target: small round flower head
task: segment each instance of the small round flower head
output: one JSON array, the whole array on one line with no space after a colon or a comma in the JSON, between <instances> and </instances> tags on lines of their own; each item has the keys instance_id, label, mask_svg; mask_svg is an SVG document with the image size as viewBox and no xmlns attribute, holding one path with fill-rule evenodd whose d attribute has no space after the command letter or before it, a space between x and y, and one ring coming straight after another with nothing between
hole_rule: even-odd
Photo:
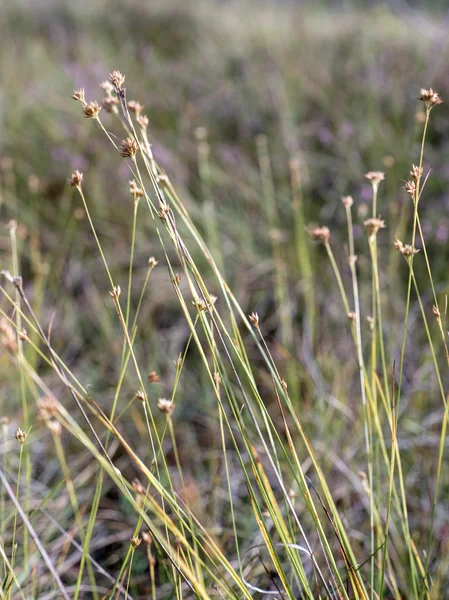
<instances>
[{"instance_id":1,"label":"small round flower head","mask_svg":"<svg viewBox=\"0 0 449 600\"><path fill-rule=\"evenodd\" d=\"M377 234L378 230L385 227L385 223L382 219L376 218L370 218L364 221L364 225L368 233L369 237L373 237Z\"/></svg>"},{"instance_id":2,"label":"small round flower head","mask_svg":"<svg viewBox=\"0 0 449 600\"><path fill-rule=\"evenodd\" d=\"M132 547L135 548L139 546L141 544L142 540L139 536L133 536L130 540Z\"/></svg>"},{"instance_id":3,"label":"small round flower head","mask_svg":"<svg viewBox=\"0 0 449 600\"><path fill-rule=\"evenodd\" d=\"M15 439L22 445L24 444L27 437L27 432L26 432L21 429L19 427L14 435Z\"/></svg>"},{"instance_id":4,"label":"small round flower head","mask_svg":"<svg viewBox=\"0 0 449 600\"><path fill-rule=\"evenodd\" d=\"M138 153L139 147L136 141L129 137L121 142L119 150L120 154L123 158L128 158L133 157Z\"/></svg>"},{"instance_id":5,"label":"small round flower head","mask_svg":"<svg viewBox=\"0 0 449 600\"><path fill-rule=\"evenodd\" d=\"M320 227L310 228L307 230L312 240L317 241L321 241L326 244L329 240L330 238L330 230L325 226Z\"/></svg>"},{"instance_id":6,"label":"small round flower head","mask_svg":"<svg viewBox=\"0 0 449 600\"><path fill-rule=\"evenodd\" d=\"M11 324L5 317L0 317L0 344L4 346L11 354L16 354L18 350L18 347L16 334Z\"/></svg>"},{"instance_id":7,"label":"small round flower head","mask_svg":"<svg viewBox=\"0 0 449 600\"><path fill-rule=\"evenodd\" d=\"M140 102L133 100L132 100L128 102L128 109L132 112L136 114L138 116L140 115L144 107L140 104Z\"/></svg>"},{"instance_id":8,"label":"small round flower head","mask_svg":"<svg viewBox=\"0 0 449 600\"><path fill-rule=\"evenodd\" d=\"M86 118L97 118L101 108L97 102L93 101L84 105L83 112Z\"/></svg>"},{"instance_id":9,"label":"small round flower head","mask_svg":"<svg viewBox=\"0 0 449 600\"><path fill-rule=\"evenodd\" d=\"M72 176L69 180L68 178L68 183L73 187L80 187L82 183L83 179L83 173L77 170L72 171Z\"/></svg>"},{"instance_id":10,"label":"small round flower head","mask_svg":"<svg viewBox=\"0 0 449 600\"><path fill-rule=\"evenodd\" d=\"M407 258L411 256L413 256L419 252L419 249L413 248L411 245L407 244L403 244L400 240L396 238L395 242L393 244L396 249L399 252Z\"/></svg>"},{"instance_id":11,"label":"small round flower head","mask_svg":"<svg viewBox=\"0 0 449 600\"><path fill-rule=\"evenodd\" d=\"M102 107L109 113L118 113L118 108L119 102L118 98L112 96L108 96L102 99Z\"/></svg>"},{"instance_id":12,"label":"small round flower head","mask_svg":"<svg viewBox=\"0 0 449 600\"><path fill-rule=\"evenodd\" d=\"M416 185L415 181L411 180L405 182L403 187L407 193L408 194L413 198L415 194L416 189Z\"/></svg>"},{"instance_id":13,"label":"small round flower head","mask_svg":"<svg viewBox=\"0 0 449 600\"><path fill-rule=\"evenodd\" d=\"M155 258L156 257L151 256L148 261L149 266L153 268L157 266L158 262Z\"/></svg>"},{"instance_id":14,"label":"small round flower head","mask_svg":"<svg viewBox=\"0 0 449 600\"><path fill-rule=\"evenodd\" d=\"M432 88L426 89L422 88L418 97L418 100L425 102L427 109L430 109L437 105L442 103L442 99L440 97L437 92L435 92Z\"/></svg>"},{"instance_id":15,"label":"small round flower head","mask_svg":"<svg viewBox=\"0 0 449 600\"><path fill-rule=\"evenodd\" d=\"M163 398L161 398L157 400L157 405L160 411L170 416L171 416L175 408L175 404L170 400Z\"/></svg>"},{"instance_id":16,"label":"small round flower head","mask_svg":"<svg viewBox=\"0 0 449 600\"><path fill-rule=\"evenodd\" d=\"M80 102L83 104L85 104L85 92L83 88L79 88L81 89L74 90L71 97L75 100Z\"/></svg>"},{"instance_id":17,"label":"small round flower head","mask_svg":"<svg viewBox=\"0 0 449 600\"><path fill-rule=\"evenodd\" d=\"M155 383L159 383L160 381L160 379L158 375L155 371L151 371L149 374L147 379L148 383L152 384Z\"/></svg>"},{"instance_id":18,"label":"small round flower head","mask_svg":"<svg viewBox=\"0 0 449 600\"><path fill-rule=\"evenodd\" d=\"M147 128L149 124L149 120L147 116L145 115L138 115L137 117L137 121L143 130Z\"/></svg>"},{"instance_id":19,"label":"small round flower head","mask_svg":"<svg viewBox=\"0 0 449 600\"><path fill-rule=\"evenodd\" d=\"M377 188L380 182L384 180L385 176L384 172L376 171L370 171L365 174L365 178L369 180L371 183L373 187Z\"/></svg>"},{"instance_id":20,"label":"small round flower head","mask_svg":"<svg viewBox=\"0 0 449 600\"><path fill-rule=\"evenodd\" d=\"M132 487L136 494L140 495L144 495L146 494L146 490L142 483L141 483L139 479L135 478L132 482Z\"/></svg>"},{"instance_id":21,"label":"small round flower head","mask_svg":"<svg viewBox=\"0 0 449 600\"><path fill-rule=\"evenodd\" d=\"M423 172L423 168L415 165L412 165L412 170L411 168L410 174L411 180L415 182L419 180L421 177Z\"/></svg>"},{"instance_id":22,"label":"small round flower head","mask_svg":"<svg viewBox=\"0 0 449 600\"><path fill-rule=\"evenodd\" d=\"M145 400L146 396L144 391L143 390L139 390L135 393L135 397L144 404Z\"/></svg>"},{"instance_id":23,"label":"small round flower head","mask_svg":"<svg viewBox=\"0 0 449 600\"><path fill-rule=\"evenodd\" d=\"M249 319L253 326L257 329L259 328L259 318L258 313L254 312L253 312L249 315Z\"/></svg>"},{"instance_id":24,"label":"small round flower head","mask_svg":"<svg viewBox=\"0 0 449 600\"><path fill-rule=\"evenodd\" d=\"M135 198L139 198L143 196L144 195L144 191L140 188L136 184L135 180L133 180L129 182L130 188L130 192Z\"/></svg>"},{"instance_id":25,"label":"small round flower head","mask_svg":"<svg viewBox=\"0 0 449 600\"><path fill-rule=\"evenodd\" d=\"M356 319L356 313L352 311L351 311L347 313L347 316L350 321L355 321Z\"/></svg>"},{"instance_id":26,"label":"small round flower head","mask_svg":"<svg viewBox=\"0 0 449 600\"><path fill-rule=\"evenodd\" d=\"M114 87L110 81L106 80L99 84L99 87L109 96L112 92L114 89Z\"/></svg>"},{"instance_id":27,"label":"small round flower head","mask_svg":"<svg viewBox=\"0 0 449 600\"><path fill-rule=\"evenodd\" d=\"M341 200L344 206L349 208L352 207L353 203L353 199L352 196L348 196L350 195L341 197Z\"/></svg>"},{"instance_id":28,"label":"small round flower head","mask_svg":"<svg viewBox=\"0 0 449 600\"><path fill-rule=\"evenodd\" d=\"M109 80L112 85L117 89L117 88L121 88L125 80L125 76L119 71L117 70L113 70L109 75Z\"/></svg>"}]
</instances>

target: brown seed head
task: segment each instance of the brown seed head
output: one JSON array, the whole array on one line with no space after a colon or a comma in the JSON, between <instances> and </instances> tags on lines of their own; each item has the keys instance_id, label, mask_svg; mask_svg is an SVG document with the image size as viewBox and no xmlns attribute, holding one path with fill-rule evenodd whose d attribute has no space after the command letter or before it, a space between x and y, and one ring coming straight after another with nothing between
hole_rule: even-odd
<instances>
[{"instance_id":1,"label":"brown seed head","mask_svg":"<svg viewBox=\"0 0 449 600\"><path fill-rule=\"evenodd\" d=\"M353 199L352 196L344 196L340 198L342 202L345 207L352 207L353 203Z\"/></svg>"},{"instance_id":2,"label":"brown seed head","mask_svg":"<svg viewBox=\"0 0 449 600\"><path fill-rule=\"evenodd\" d=\"M423 168L415 165L412 165L412 170L411 168L410 174L412 181L416 182L421 177L423 172Z\"/></svg>"},{"instance_id":3,"label":"brown seed head","mask_svg":"<svg viewBox=\"0 0 449 600\"><path fill-rule=\"evenodd\" d=\"M54 416L58 413L57 405L53 399L49 397L42 397L37 402L41 417L45 420L47 420Z\"/></svg>"},{"instance_id":4,"label":"brown seed head","mask_svg":"<svg viewBox=\"0 0 449 600\"><path fill-rule=\"evenodd\" d=\"M142 197L144 195L144 191L140 188L139 188L134 180L130 181L129 182L131 195L132 193L135 199Z\"/></svg>"},{"instance_id":5,"label":"brown seed head","mask_svg":"<svg viewBox=\"0 0 449 600\"><path fill-rule=\"evenodd\" d=\"M170 400L163 398L161 398L157 400L157 405L160 411L170 416L171 416L175 408L175 404Z\"/></svg>"},{"instance_id":6,"label":"brown seed head","mask_svg":"<svg viewBox=\"0 0 449 600\"><path fill-rule=\"evenodd\" d=\"M249 319L253 326L257 329L259 329L259 318L258 313L254 312L253 312L249 315Z\"/></svg>"},{"instance_id":7,"label":"brown seed head","mask_svg":"<svg viewBox=\"0 0 449 600\"><path fill-rule=\"evenodd\" d=\"M422 88L418 97L418 100L425 102L427 109L430 109L437 105L442 103L442 99L439 97L438 93L431 88L427 89Z\"/></svg>"},{"instance_id":8,"label":"brown seed head","mask_svg":"<svg viewBox=\"0 0 449 600\"><path fill-rule=\"evenodd\" d=\"M112 291L109 291L109 295L114 299L118 301L119 298L121 293L121 289L119 285L116 286L115 285Z\"/></svg>"},{"instance_id":9,"label":"brown seed head","mask_svg":"<svg viewBox=\"0 0 449 600\"><path fill-rule=\"evenodd\" d=\"M124 82L125 78L125 77L120 71L116 70L113 70L109 75L109 80L112 85L117 89L121 88Z\"/></svg>"},{"instance_id":10,"label":"brown seed head","mask_svg":"<svg viewBox=\"0 0 449 600\"><path fill-rule=\"evenodd\" d=\"M145 115L141 115L141 114L137 116L137 121L143 130L147 128L149 124L149 120L147 116Z\"/></svg>"},{"instance_id":11,"label":"brown seed head","mask_svg":"<svg viewBox=\"0 0 449 600\"><path fill-rule=\"evenodd\" d=\"M27 432L26 432L21 429L19 427L13 437L22 445L24 444L27 437Z\"/></svg>"},{"instance_id":12,"label":"brown seed head","mask_svg":"<svg viewBox=\"0 0 449 600\"><path fill-rule=\"evenodd\" d=\"M28 342L30 341L28 335L27 336L27 331L24 329L23 329L19 332L18 336L20 340L24 342Z\"/></svg>"},{"instance_id":13,"label":"brown seed head","mask_svg":"<svg viewBox=\"0 0 449 600\"><path fill-rule=\"evenodd\" d=\"M75 100L80 102L83 104L85 104L85 92L83 88L79 88L81 89L74 90L74 91L71 97Z\"/></svg>"},{"instance_id":14,"label":"brown seed head","mask_svg":"<svg viewBox=\"0 0 449 600\"><path fill-rule=\"evenodd\" d=\"M118 108L119 102L117 98L112 96L108 96L102 99L102 107L107 111L105 112L117 114L118 112Z\"/></svg>"},{"instance_id":15,"label":"brown seed head","mask_svg":"<svg viewBox=\"0 0 449 600\"><path fill-rule=\"evenodd\" d=\"M9 321L4 317L0 317L0 343L12 354L16 354L18 350L17 337L14 329Z\"/></svg>"},{"instance_id":16,"label":"brown seed head","mask_svg":"<svg viewBox=\"0 0 449 600\"><path fill-rule=\"evenodd\" d=\"M146 396L145 392L142 390L138 390L135 394L136 399L137 399L143 403L145 402Z\"/></svg>"},{"instance_id":17,"label":"brown seed head","mask_svg":"<svg viewBox=\"0 0 449 600\"><path fill-rule=\"evenodd\" d=\"M151 535L147 532L142 532L141 536L144 543L149 546L150 545L152 544L152 539Z\"/></svg>"},{"instance_id":18,"label":"brown seed head","mask_svg":"<svg viewBox=\"0 0 449 600\"><path fill-rule=\"evenodd\" d=\"M203 298L200 297L195 300L192 301L192 303L195 307L196 306L199 311L200 312L204 312L207 310L208 306L206 302Z\"/></svg>"},{"instance_id":19,"label":"brown seed head","mask_svg":"<svg viewBox=\"0 0 449 600\"><path fill-rule=\"evenodd\" d=\"M114 89L114 87L110 81L106 80L99 84L99 86L109 97Z\"/></svg>"},{"instance_id":20,"label":"brown seed head","mask_svg":"<svg viewBox=\"0 0 449 600\"><path fill-rule=\"evenodd\" d=\"M138 116L140 115L144 107L140 103L140 102L134 100L130 100L127 105L129 110L134 113Z\"/></svg>"},{"instance_id":21,"label":"brown seed head","mask_svg":"<svg viewBox=\"0 0 449 600\"><path fill-rule=\"evenodd\" d=\"M364 221L364 225L368 233L369 237L373 237L377 234L378 230L385 227L385 223L382 219L376 218L370 218Z\"/></svg>"},{"instance_id":22,"label":"brown seed head","mask_svg":"<svg viewBox=\"0 0 449 600\"><path fill-rule=\"evenodd\" d=\"M373 187L378 187L379 183L385 179L385 174L384 172L376 171L370 171L365 174L365 178L369 180L372 183Z\"/></svg>"},{"instance_id":23,"label":"brown seed head","mask_svg":"<svg viewBox=\"0 0 449 600\"><path fill-rule=\"evenodd\" d=\"M354 321L356 320L356 313L352 311L347 313L347 316L349 320Z\"/></svg>"},{"instance_id":24,"label":"brown seed head","mask_svg":"<svg viewBox=\"0 0 449 600\"><path fill-rule=\"evenodd\" d=\"M132 482L132 487L136 494L141 495L146 495L146 490L142 483L141 483L139 479L135 478Z\"/></svg>"},{"instance_id":25,"label":"brown seed head","mask_svg":"<svg viewBox=\"0 0 449 600\"><path fill-rule=\"evenodd\" d=\"M74 170L70 179L68 179L68 183L73 187L81 187L81 186L83 179L83 173L77 170Z\"/></svg>"},{"instance_id":26,"label":"brown seed head","mask_svg":"<svg viewBox=\"0 0 449 600\"><path fill-rule=\"evenodd\" d=\"M93 101L84 105L83 112L86 118L97 118L101 108L97 102Z\"/></svg>"},{"instance_id":27,"label":"brown seed head","mask_svg":"<svg viewBox=\"0 0 449 600\"><path fill-rule=\"evenodd\" d=\"M413 198L415 194L416 188L416 186L415 181L411 180L405 182L403 187L407 193L408 194Z\"/></svg>"},{"instance_id":28,"label":"brown seed head","mask_svg":"<svg viewBox=\"0 0 449 600\"><path fill-rule=\"evenodd\" d=\"M132 547L135 548L137 547L141 544L142 540L139 536L133 536L130 540Z\"/></svg>"},{"instance_id":29,"label":"brown seed head","mask_svg":"<svg viewBox=\"0 0 449 600\"><path fill-rule=\"evenodd\" d=\"M147 379L149 384L155 383L159 383L160 381L160 379L156 371L151 371L149 374Z\"/></svg>"},{"instance_id":30,"label":"brown seed head","mask_svg":"<svg viewBox=\"0 0 449 600\"><path fill-rule=\"evenodd\" d=\"M321 241L326 244L327 244L330 238L330 230L325 226L322 227L308 228L308 232L313 241Z\"/></svg>"},{"instance_id":31,"label":"brown seed head","mask_svg":"<svg viewBox=\"0 0 449 600\"><path fill-rule=\"evenodd\" d=\"M119 150L122 157L127 158L134 157L137 153L139 149L138 143L132 138L129 137L121 142Z\"/></svg>"},{"instance_id":32,"label":"brown seed head","mask_svg":"<svg viewBox=\"0 0 449 600\"><path fill-rule=\"evenodd\" d=\"M413 248L411 245L407 244L403 244L400 240L396 238L395 242L393 244L396 249L399 252L406 257L408 257L413 256L419 252L419 249Z\"/></svg>"},{"instance_id":33,"label":"brown seed head","mask_svg":"<svg viewBox=\"0 0 449 600\"><path fill-rule=\"evenodd\" d=\"M61 437L62 430L62 426L61 425L58 421L52 420L47 420L46 424L52 434L58 437Z\"/></svg>"},{"instance_id":34,"label":"brown seed head","mask_svg":"<svg viewBox=\"0 0 449 600\"><path fill-rule=\"evenodd\" d=\"M433 308L433 314L437 320L440 320L441 318L441 314L437 306L434 305Z\"/></svg>"}]
</instances>

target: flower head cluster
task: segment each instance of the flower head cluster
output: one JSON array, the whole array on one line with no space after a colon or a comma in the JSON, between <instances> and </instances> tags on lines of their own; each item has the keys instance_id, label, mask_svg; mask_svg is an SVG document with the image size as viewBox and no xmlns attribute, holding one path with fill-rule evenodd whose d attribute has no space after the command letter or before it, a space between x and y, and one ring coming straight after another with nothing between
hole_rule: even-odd
<instances>
[{"instance_id":1,"label":"flower head cluster","mask_svg":"<svg viewBox=\"0 0 449 600\"><path fill-rule=\"evenodd\" d=\"M376 236L376 235L379 230L380 229L385 227L385 222L381 219L373 217L368 219L364 221L364 225L370 238Z\"/></svg>"},{"instance_id":2,"label":"flower head cluster","mask_svg":"<svg viewBox=\"0 0 449 600\"><path fill-rule=\"evenodd\" d=\"M321 227L314 227L316 228L309 227L307 230L312 240L317 241L321 241L326 244L329 240L330 236L330 231L327 226L323 226Z\"/></svg>"},{"instance_id":3,"label":"flower head cluster","mask_svg":"<svg viewBox=\"0 0 449 600\"><path fill-rule=\"evenodd\" d=\"M438 93L431 88L427 89L422 88L418 97L418 100L425 102L427 110L431 109L435 106L443 102Z\"/></svg>"},{"instance_id":4,"label":"flower head cluster","mask_svg":"<svg viewBox=\"0 0 449 600\"><path fill-rule=\"evenodd\" d=\"M411 245L407 244L403 244L397 237L394 243L394 246L398 252L399 252L407 258L411 256L413 256L419 252L419 249L413 248Z\"/></svg>"}]
</instances>

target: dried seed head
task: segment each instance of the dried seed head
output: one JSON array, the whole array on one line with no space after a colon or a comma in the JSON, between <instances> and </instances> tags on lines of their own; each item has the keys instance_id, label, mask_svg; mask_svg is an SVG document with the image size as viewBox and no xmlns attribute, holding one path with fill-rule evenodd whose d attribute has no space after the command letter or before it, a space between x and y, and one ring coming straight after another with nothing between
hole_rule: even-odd
<instances>
[{"instance_id":1,"label":"dried seed head","mask_svg":"<svg viewBox=\"0 0 449 600\"><path fill-rule=\"evenodd\" d=\"M145 402L146 396L145 392L142 390L138 390L135 394L136 399L137 399L143 403Z\"/></svg>"},{"instance_id":2,"label":"dried seed head","mask_svg":"<svg viewBox=\"0 0 449 600\"><path fill-rule=\"evenodd\" d=\"M440 320L441 318L441 314L437 306L434 305L433 308L433 314L437 320Z\"/></svg>"},{"instance_id":3,"label":"dried seed head","mask_svg":"<svg viewBox=\"0 0 449 600\"><path fill-rule=\"evenodd\" d=\"M58 437L61 437L62 430L62 426L61 425L58 421L52 420L48 420L46 423L47 427L48 427L52 434Z\"/></svg>"},{"instance_id":4,"label":"dried seed head","mask_svg":"<svg viewBox=\"0 0 449 600\"><path fill-rule=\"evenodd\" d=\"M135 478L132 482L132 487L136 494L141 495L146 495L146 490L142 483L141 483L139 479Z\"/></svg>"},{"instance_id":5,"label":"dried seed head","mask_svg":"<svg viewBox=\"0 0 449 600\"><path fill-rule=\"evenodd\" d=\"M123 158L127 158L134 157L137 153L139 149L138 143L132 138L129 137L121 142L119 150L120 154Z\"/></svg>"},{"instance_id":6,"label":"dried seed head","mask_svg":"<svg viewBox=\"0 0 449 600\"><path fill-rule=\"evenodd\" d=\"M152 544L152 539L151 535L147 532L142 532L141 536L144 543L149 546L150 545Z\"/></svg>"},{"instance_id":7,"label":"dried seed head","mask_svg":"<svg viewBox=\"0 0 449 600\"><path fill-rule=\"evenodd\" d=\"M287 382L283 379L282 378L281 382L280 382L282 387L285 392L289 391L288 390L288 386Z\"/></svg>"},{"instance_id":8,"label":"dried seed head","mask_svg":"<svg viewBox=\"0 0 449 600\"><path fill-rule=\"evenodd\" d=\"M97 102L93 101L84 105L83 112L86 118L97 118L101 108Z\"/></svg>"},{"instance_id":9,"label":"dried seed head","mask_svg":"<svg viewBox=\"0 0 449 600\"><path fill-rule=\"evenodd\" d=\"M153 267L157 266L158 262L155 258L153 256L149 258L148 263L150 267L155 268Z\"/></svg>"},{"instance_id":10,"label":"dried seed head","mask_svg":"<svg viewBox=\"0 0 449 600\"><path fill-rule=\"evenodd\" d=\"M307 231L312 239L312 240L317 241L321 241L326 244L327 244L330 238L330 231L327 227L323 226L324 227L317 227L313 228L309 227Z\"/></svg>"},{"instance_id":11,"label":"dried seed head","mask_svg":"<svg viewBox=\"0 0 449 600\"><path fill-rule=\"evenodd\" d=\"M422 88L418 97L418 100L425 102L427 109L430 109L437 105L442 103L442 99L439 97L438 93L431 88L427 89Z\"/></svg>"},{"instance_id":12,"label":"dried seed head","mask_svg":"<svg viewBox=\"0 0 449 600\"><path fill-rule=\"evenodd\" d=\"M157 405L160 411L170 416L171 416L175 408L175 404L170 400L163 398L161 398L157 400Z\"/></svg>"},{"instance_id":13,"label":"dried seed head","mask_svg":"<svg viewBox=\"0 0 449 600\"><path fill-rule=\"evenodd\" d=\"M160 381L160 379L158 375L155 371L151 371L153 372L150 372L147 379L149 384L155 383L159 383Z\"/></svg>"},{"instance_id":14,"label":"dried seed head","mask_svg":"<svg viewBox=\"0 0 449 600\"><path fill-rule=\"evenodd\" d=\"M421 177L423 172L423 168L415 165L412 165L412 168L410 172L411 179L415 182Z\"/></svg>"},{"instance_id":15,"label":"dried seed head","mask_svg":"<svg viewBox=\"0 0 449 600\"><path fill-rule=\"evenodd\" d=\"M24 444L27 437L27 432L26 432L21 429L19 427L13 437L22 445Z\"/></svg>"},{"instance_id":16,"label":"dried seed head","mask_svg":"<svg viewBox=\"0 0 449 600\"><path fill-rule=\"evenodd\" d=\"M140 188L139 188L134 180L130 181L129 182L131 195L132 193L135 199L142 197L144 195L144 191Z\"/></svg>"},{"instance_id":17,"label":"dried seed head","mask_svg":"<svg viewBox=\"0 0 449 600\"><path fill-rule=\"evenodd\" d=\"M378 230L385 227L385 223L382 219L376 218L370 218L364 221L364 225L368 233L369 237L373 237L377 235Z\"/></svg>"},{"instance_id":18,"label":"dried seed head","mask_svg":"<svg viewBox=\"0 0 449 600\"><path fill-rule=\"evenodd\" d=\"M109 97L114 89L114 87L110 81L106 80L99 84L99 86Z\"/></svg>"},{"instance_id":19,"label":"dried seed head","mask_svg":"<svg viewBox=\"0 0 449 600\"><path fill-rule=\"evenodd\" d=\"M400 240L396 238L395 242L393 244L396 249L397 250L406 257L414 256L416 254L421 250L412 247L411 245L407 244L403 244Z\"/></svg>"},{"instance_id":20,"label":"dried seed head","mask_svg":"<svg viewBox=\"0 0 449 600\"><path fill-rule=\"evenodd\" d=\"M141 544L142 540L139 536L134 536L130 538L130 541L133 548L135 548L139 546Z\"/></svg>"},{"instance_id":21,"label":"dried seed head","mask_svg":"<svg viewBox=\"0 0 449 600\"><path fill-rule=\"evenodd\" d=\"M249 319L253 326L257 329L259 329L259 318L258 313L254 312L253 312L249 315Z\"/></svg>"},{"instance_id":22,"label":"dried seed head","mask_svg":"<svg viewBox=\"0 0 449 600\"><path fill-rule=\"evenodd\" d=\"M377 188L380 182L384 180L385 176L385 172L375 171L370 171L365 174L365 178L369 180L372 183L373 187Z\"/></svg>"},{"instance_id":23,"label":"dried seed head","mask_svg":"<svg viewBox=\"0 0 449 600\"><path fill-rule=\"evenodd\" d=\"M118 108L119 102L117 98L115 97L109 96L102 99L102 106L108 113L112 113L117 114L118 112Z\"/></svg>"},{"instance_id":24,"label":"dried seed head","mask_svg":"<svg viewBox=\"0 0 449 600\"><path fill-rule=\"evenodd\" d=\"M68 179L68 183L73 187L80 187L82 183L83 179L83 173L77 170L74 170L70 179Z\"/></svg>"},{"instance_id":25,"label":"dried seed head","mask_svg":"<svg viewBox=\"0 0 449 600\"><path fill-rule=\"evenodd\" d=\"M42 397L37 402L41 417L45 420L49 420L51 417L55 416L58 412L57 406L55 402L52 398L48 397Z\"/></svg>"},{"instance_id":26,"label":"dried seed head","mask_svg":"<svg viewBox=\"0 0 449 600\"><path fill-rule=\"evenodd\" d=\"M345 207L351 207L353 204L353 200L352 196L344 196L340 198L342 202Z\"/></svg>"},{"instance_id":27,"label":"dried seed head","mask_svg":"<svg viewBox=\"0 0 449 600\"><path fill-rule=\"evenodd\" d=\"M354 321L356 320L356 313L352 311L351 311L347 313L347 316L349 320Z\"/></svg>"},{"instance_id":28,"label":"dried seed head","mask_svg":"<svg viewBox=\"0 0 449 600\"><path fill-rule=\"evenodd\" d=\"M127 105L129 110L134 113L138 116L140 115L144 107L140 104L140 102L134 100L130 100Z\"/></svg>"},{"instance_id":29,"label":"dried seed head","mask_svg":"<svg viewBox=\"0 0 449 600\"><path fill-rule=\"evenodd\" d=\"M9 321L4 317L0 317L0 343L12 354L16 354L18 350L17 337L14 329Z\"/></svg>"},{"instance_id":30,"label":"dried seed head","mask_svg":"<svg viewBox=\"0 0 449 600\"><path fill-rule=\"evenodd\" d=\"M173 276L172 281L174 285L179 285L181 281L182 277L180 273L177 273Z\"/></svg>"},{"instance_id":31,"label":"dried seed head","mask_svg":"<svg viewBox=\"0 0 449 600\"><path fill-rule=\"evenodd\" d=\"M120 71L116 70L113 70L109 75L109 80L112 85L117 89L121 88L124 82L125 78L125 77Z\"/></svg>"},{"instance_id":32,"label":"dried seed head","mask_svg":"<svg viewBox=\"0 0 449 600\"><path fill-rule=\"evenodd\" d=\"M222 381L221 377L219 373L220 372L214 372L213 378L214 378L215 383L217 387L221 385Z\"/></svg>"},{"instance_id":33,"label":"dried seed head","mask_svg":"<svg viewBox=\"0 0 449 600\"><path fill-rule=\"evenodd\" d=\"M23 329L19 332L18 336L20 340L24 342L28 342L30 341L28 335L27 336L27 331L24 329Z\"/></svg>"},{"instance_id":34,"label":"dried seed head","mask_svg":"<svg viewBox=\"0 0 449 600\"><path fill-rule=\"evenodd\" d=\"M408 194L413 198L415 194L416 188L416 186L415 181L411 180L405 182L403 187Z\"/></svg>"},{"instance_id":35,"label":"dried seed head","mask_svg":"<svg viewBox=\"0 0 449 600\"><path fill-rule=\"evenodd\" d=\"M141 114L137 116L137 121L139 125L140 125L142 129L146 129L147 128L149 124L149 120L147 116Z\"/></svg>"},{"instance_id":36,"label":"dried seed head","mask_svg":"<svg viewBox=\"0 0 449 600\"><path fill-rule=\"evenodd\" d=\"M204 312L207 310L208 306L206 302L203 298L200 297L195 300L192 301L192 304L197 307L198 311L200 312Z\"/></svg>"},{"instance_id":37,"label":"dried seed head","mask_svg":"<svg viewBox=\"0 0 449 600\"><path fill-rule=\"evenodd\" d=\"M113 290L111 291L109 291L109 295L116 300L118 300L120 296L121 292L121 290L120 286L114 286Z\"/></svg>"},{"instance_id":38,"label":"dried seed head","mask_svg":"<svg viewBox=\"0 0 449 600\"><path fill-rule=\"evenodd\" d=\"M75 100L80 102L83 104L85 104L85 92L83 88L79 88L81 89L74 90L74 91L71 97Z\"/></svg>"}]
</instances>

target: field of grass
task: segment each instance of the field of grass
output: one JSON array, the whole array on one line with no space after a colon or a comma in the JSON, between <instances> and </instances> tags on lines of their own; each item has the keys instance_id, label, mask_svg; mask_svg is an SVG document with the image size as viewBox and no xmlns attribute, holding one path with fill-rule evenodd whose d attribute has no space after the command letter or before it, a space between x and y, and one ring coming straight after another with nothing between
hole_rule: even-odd
<instances>
[{"instance_id":1,"label":"field of grass","mask_svg":"<svg viewBox=\"0 0 449 600\"><path fill-rule=\"evenodd\" d=\"M289 2L96 0L8 0L0 4L0 219L0 599L282 599L439 600L449 597L449 469L445 452L449 385L447 305L449 245L449 91L446 22L442 14L406 9L403 4L344 3L344 7Z\"/></svg>"}]
</instances>

